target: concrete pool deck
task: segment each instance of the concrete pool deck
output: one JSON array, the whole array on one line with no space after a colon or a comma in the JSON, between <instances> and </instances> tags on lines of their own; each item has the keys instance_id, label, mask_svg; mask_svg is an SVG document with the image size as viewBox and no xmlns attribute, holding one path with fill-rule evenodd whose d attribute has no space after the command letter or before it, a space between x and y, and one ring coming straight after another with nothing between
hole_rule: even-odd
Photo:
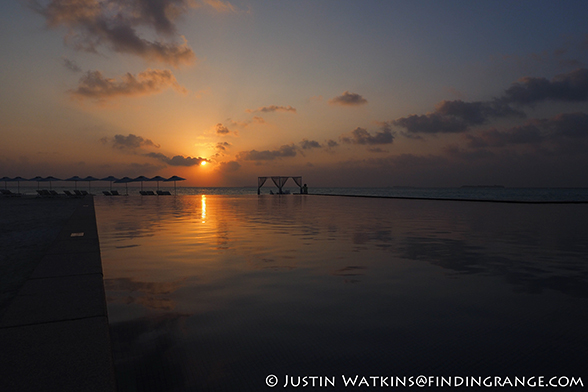
<instances>
[{"instance_id":1,"label":"concrete pool deck","mask_svg":"<svg viewBox=\"0 0 588 392\"><path fill-rule=\"evenodd\" d=\"M116 391L115 383L98 235L93 198L87 197L82 199L53 242L49 246L31 274L3 310L0 320L0 344L3 354L0 358L0 391ZM35 203L40 201L31 199L28 203Z\"/></svg>"}]
</instances>

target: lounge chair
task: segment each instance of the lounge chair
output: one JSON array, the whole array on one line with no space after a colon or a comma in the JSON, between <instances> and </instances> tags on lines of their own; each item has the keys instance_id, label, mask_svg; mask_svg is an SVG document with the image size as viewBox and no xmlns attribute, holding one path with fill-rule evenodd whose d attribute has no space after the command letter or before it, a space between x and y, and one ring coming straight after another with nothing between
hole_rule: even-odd
<instances>
[{"instance_id":1,"label":"lounge chair","mask_svg":"<svg viewBox=\"0 0 588 392\"><path fill-rule=\"evenodd\" d=\"M111 196L112 194L108 191L102 191L105 196Z\"/></svg>"},{"instance_id":2,"label":"lounge chair","mask_svg":"<svg viewBox=\"0 0 588 392\"><path fill-rule=\"evenodd\" d=\"M171 193L169 191L157 190L157 195L171 195Z\"/></svg>"},{"instance_id":3,"label":"lounge chair","mask_svg":"<svg viewBox=\"0 0 588 392\"><path fill-rule=\"evenodd\" d=\"M86 191L84 190L83 190L81 192L82 196L86 196L90 194Z\"/></svg>"},{"instance_id":4,"label":"lounge chair","mask_svg":"<svg viewBox=\"0 0 588 392\"><path fill-rule=\"evenodd\" d=\"M38 195L42 197L49 197L53 196L49 193L49 191L44 189L42 190L37 190Z\"/></svg>"},{"instance_id":5,"label":"lounge chair","mask_svg":"<svg viewBox=\"0 0 588 392\"><path fill-rule=\"evenodd\" d=\"M59 196L58 192L54 190L49 190L50 195L53 196Z\"/></svg>"},{"instance_id":6,"label":"lounge chair","mask_svg":"<svg viewBox=\"0 0 588 392\"><path fill-rule=\"evenodd\" d=\"M118 196L120 195L118 191L114 190L109 192L112 193L110 194L114 196Z\"/></svg>"},{"instance_id":7,"label":"lounge chair","mask_svg":"<svg viewBox=\"0 0 588 392\"><path fill-rule=\"evenodd\" d=\"M69 197L81 197L75 194L72 194L70 191L66 190L64 190L64 194L68 196Z\"/></svg>"},{"instance_id":8,"label":"lounge chair","mask_svg":"<svg viewBox=\"0 0 588 392\"><path fill-rule=\"evenodd\" d=\"M17 193L13 193L13 192L7 189L0 189L0 193L4 196L14 197L15 196L19 196L22 194Z\"/></svg>"},{"instance_id":9,"label":"lounge chair","mask_svg":"<svg viewBox=\"0 0 588 392\"><path fill-rule=\"evenodd\" d=\"M82 197L83 195L81 191L76 189L77 190L74 190L75 195L79 197Z\"/></svg>"}]
</instances>

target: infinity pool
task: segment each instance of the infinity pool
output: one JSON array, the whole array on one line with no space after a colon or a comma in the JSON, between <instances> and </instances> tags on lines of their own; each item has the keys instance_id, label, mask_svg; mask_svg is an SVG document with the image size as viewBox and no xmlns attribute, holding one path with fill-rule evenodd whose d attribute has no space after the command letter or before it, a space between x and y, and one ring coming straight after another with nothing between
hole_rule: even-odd
<instances>
[{"instance_id":1,"label":"infinity pool","mask_svg":"<svg viewBox=\"0 0 588 392\"><path fill-rule=\"evenodd\" d=\"M353 375L522 376L584 376L584 386L588 381L585 362L588 343L588 205L518 205L439 201L372 199L302 195L274 196L198 196L168 197L95 197L111 334L119 390L186 391L194 390L253 391L266 389L266 376L276 375L282 391L287 376L337 377L337 384L324 389L345 389L340 377Z\"/></svg>"}]
</instances>

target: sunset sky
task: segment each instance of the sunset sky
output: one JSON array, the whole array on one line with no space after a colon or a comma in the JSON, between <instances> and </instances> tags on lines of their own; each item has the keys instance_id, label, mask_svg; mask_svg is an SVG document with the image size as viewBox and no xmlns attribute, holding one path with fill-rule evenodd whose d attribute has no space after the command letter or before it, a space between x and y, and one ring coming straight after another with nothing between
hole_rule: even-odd
<instances>
[{"instance_id":1,"label":"sunset sky","mask_svg":"<svg viewBox=\"0 0 588 392\"><path fill-rule=\"evenodd\" d=\"M258 176L300 175L309 186L447 186L494 184L509 186L588 186L588 3L584 1L439 1L323 0L269 1L245 0L9 0L0 3L0 176L75 176L183 176L189 186L256 186Z\"/></svg>"}]
</instances>

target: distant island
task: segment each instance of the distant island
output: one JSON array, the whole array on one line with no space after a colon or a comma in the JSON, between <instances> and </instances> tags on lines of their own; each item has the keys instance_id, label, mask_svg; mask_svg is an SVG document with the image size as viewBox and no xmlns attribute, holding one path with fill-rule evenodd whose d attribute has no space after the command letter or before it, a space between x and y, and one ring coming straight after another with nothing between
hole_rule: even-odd
<instances>
[{"instance_id":1,"label":"distant island","mask_svg":"<svg viewBox=\"0 0 588 392\"><path fill-rule=\"evenodd\" d=\"M462 185L461 188L505 188L505 186L501 185Z\"/></svg>"}]
</instances>

